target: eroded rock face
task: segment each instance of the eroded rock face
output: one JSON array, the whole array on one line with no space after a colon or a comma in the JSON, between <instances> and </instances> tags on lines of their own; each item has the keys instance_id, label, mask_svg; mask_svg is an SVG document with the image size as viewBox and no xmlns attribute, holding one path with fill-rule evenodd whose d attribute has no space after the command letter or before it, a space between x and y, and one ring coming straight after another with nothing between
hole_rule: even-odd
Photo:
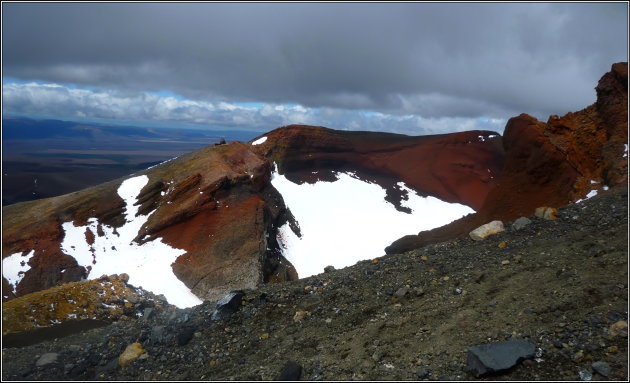
<instances>
[{"instance_id":1,"label":"eroded rock face","mask_svg":"<svg viewBox=\"0 0 630 383\"><path fill-rule=\"evenodd\" d=\"M600 80L596 88L597 100L595 104L575 113L569 113L562 117L551 116L545 124L526 114L522 114L509 120L504 131L503 144L505 155L503 166L496 181L476 214L463 218L445 226L415 235L406 236L396 241L385 250L388 254L407 251L427 244L461 236L483 223L493 220L511 221L521 216L533 216L536 208L542 206L562 207L582 198L592 190L604 191L608 188L627 184L628 170L627 144L628 136L628 118L627 63L616 63Z\"/></svg>"},{"instance_id":2,"label":"eroded rock face","mask_svg":"<svg viewBox=\"0 0 630 383\"><path fill-rule=\"evenodd\" d=\"M511 119L506 126L504 137L506 160L500 184L489 195L483 208L493 215L503 211L509 214L513 211L531 215L533 203L539 206L563 206L583 197L594 188L611 187L627 182L627 159L624 155L624 145L628 140L627 113L628 109L627 86L627 63L617 63L612 66L612 70L601 78L597 87L597 103L575 113L569 113L563 117L551 116L546 124L526 115Z\"/></svg>"},{"instance_id":3,"label":"eroded rock face","mask_svg":"<svg viewBox=\"0 0 630 383\"><path fill-rule=\"evenodd\" d=\"M216 300L231 290L251 288L269 279L284 280L295 278L295 272L287 262L282 262L272 230L290 219L281 197L270 184L270 163L252 151L250 145L236 142L224 145L207 147L128 177L146 176L148 180L137 192L134 203L138 210L136 216L147 216L146 222L134 231L131 243L140 248L157 240L183 253L172 262L172 272L201 300ZM3 207L3 257L13 256L24 260L21 271L10 281L3 277L3 297L4 301L32 292L42 290L64 283L100 277L90 274L91 266L79 263L62 244L66 235L63 225L71 222L73 227L85 226L85 246L97 262L104 262L110 249L103 249L103 254L97 256L94 247L98 240L108 235L115 238L128 228L131 217L126 216L129 207L119 194L123 179L59 197ZM127 265L121 264L121 273ZM28 253L30 258L19 256Z\"/></svg>"}]
</instances>

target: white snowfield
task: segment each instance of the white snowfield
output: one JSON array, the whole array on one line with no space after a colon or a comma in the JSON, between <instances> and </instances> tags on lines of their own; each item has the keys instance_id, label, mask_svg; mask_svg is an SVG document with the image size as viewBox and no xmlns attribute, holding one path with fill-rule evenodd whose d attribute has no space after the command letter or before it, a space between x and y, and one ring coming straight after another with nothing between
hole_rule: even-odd
<instances>
[{"instance_id":1,"label":"white snowfield","mask_svg":"<svg viewBox=\"0 0 630 383\"><path fill-rule=\"evenodd\" d=\"M298 222L301 229L302 238L297 237L286 223L279 230L278 239L283 249L284 256L294 265L300 278L322 273L324 268L329 265L340 268L352 265L362 260L371 259L384 255L384 248L400 237L441 226L475 211L468 206L445 202L433 197L422 198L401 182L397 185L408 192L409 199L401 205L411 208L413 212L409 214L396 210L394 206L385 200L386 192L381 186L359 180L346 173L338 174L338 180L333 182L320 182L298 185L288 180L274 169L272 176L272 184L282 195L286 204Z\"/></svg>"},{"instance_id":2,"label":"white snowfield","mask_svg":"<svg viewBox=\"0 0 630 383\"><path fill-rule=\"evenodd\" d=\"M65 234L61 247L63 252L75 258L78 264L89 270L88 279L96 279L103 275L128 273L130 284L158 294L163 294L170 303L182 308L191 307L202 303L202 300L193 294L188 287L174 275L171 265L185 250L174 248L162 242L161 237L141 245L132 241L152 213L136 216L139 207L134 205L141 190L150 180L145 174L125 180L118 189L118 194L126 203L126 222L121 228L115 228L99 223L97 218L90 218L86 226L75 226L72 221L62 224ZM94 234L95 240L92 246L87 243L86 234L88 230ZM105 236L98 236L98 225L100 225Z\"/></svg>"},{"instance_id":3,"label":"white snowfield","mask_svg":"<svg viewBox=\"0 0 630 383\"><path fill-rule=\"evenodd\" d=\"M258 145L263 143L267 140L267 136L264 136L258 139L253 142L252 141L252 145Z\"/></svg>"},{"instance_id":4,"label":"white snowfield","mask_svg":"<svg viewBox=\"0 0 630 383\"><path fill-rule=\"evenodd\" d=\"M28 264L30 258L34 255L35 251L33 250L23 256L22 253L15 253L7 257L2 260L2 274L11 286L14 293L16 287L30 268ZM8 298L9 297L3 293L4 298Z\"/></svg>"}]
</instances>

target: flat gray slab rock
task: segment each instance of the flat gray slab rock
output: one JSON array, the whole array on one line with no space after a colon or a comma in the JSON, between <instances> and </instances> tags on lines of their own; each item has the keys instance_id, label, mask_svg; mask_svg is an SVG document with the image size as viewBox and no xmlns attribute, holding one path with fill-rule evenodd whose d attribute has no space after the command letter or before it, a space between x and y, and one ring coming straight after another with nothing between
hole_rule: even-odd
<instances>
[{"instance_id":1,"label":"flat gray slab rock","mask_svg":"<svg viewBox=\"0 0 630 383\"><path fill-rule=\"evenodd\" d=\"M513 367L521 361L525 359L532 359L535 355L535 345L528 341L516 339L509 339L511 340L492 343L477 345L468 349L467 364L467 370L477 377L484 375L509 369Z\"/></svg>"}]
</instances>

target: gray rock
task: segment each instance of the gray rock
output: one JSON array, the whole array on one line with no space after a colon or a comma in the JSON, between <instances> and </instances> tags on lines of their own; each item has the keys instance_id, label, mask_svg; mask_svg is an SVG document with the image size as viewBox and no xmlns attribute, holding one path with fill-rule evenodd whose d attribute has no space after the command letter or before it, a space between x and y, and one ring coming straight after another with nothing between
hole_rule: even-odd
<instances>
[{"instance_id":1,"label":"gray rock","mask_svg":"<svg viewBox=\"0 0 630 383\"><path fill-rule=\"evenodd\" d=\"M401 287L396 291L394 295L399 298L403 298L409 293L409 289L405 287Z\"/></svg>"},{"instance_id":2,"label":"gray rock","mask_svg":"<svg viewBox=\"0 0 630 383\"><path fill-rule=\"evenodd\" d=\"M578 373L579 376L582 381L589 381L592 379L592 375L591 371L585 370L580 370Z\"/></svg>"},{"instance_id":3,"label":"gray rock","mask_svg":"<svg viewBox=\"0 0 630 383\"><path fill-rule=\"evenodd\" d=\"M531 223L531 220L525 217L521 217L519 218L513 222L512 227L515 230L520 230L522 229Z\"/></svg>"},{"instance_id":4,"label":"gray rock","mask_svg":"<svg viewBox=\"0 0 630 383\"><path fill-rule=\"evenodd\" d=\"M152 344L163 344L167 342L169 337L166 330L165 326L154 326L151 331L150 340Z\"/></svg>"},{"instance_id":5,"label":"gray rock","mask_svg":"<svg viewBox=\"0 0 630 383\"><path fill-rule=\"evenodd\" d=\"M427 370L421 369L416 371L416 375L417 375L419 379L427 379L430 375L430 374Z\"/></svg>"},{"instance_id":6,"label":"gray rock","mask_svg":"<svg viewBox=\"0 0 630 383\"><path fill-rule=\"evenodd\" d=\"M592 363L591 367L599 374L605 377L608 377L611 371L611 368L609 364L605 362L601 361L597 361L597 362Z\"/></svg>"},{"instance_id":7,"label":"gray rock","mask_svg":"<svg viewBox=\"0 0 630 383\"><path fill-rule=\"evenodd\" d=\"M295 381L300 380L302 373L302 366L292 361L288 361L284 366L282 371L276 380L283 381Z\"/></svg>"},{"instance_id":8,"label":"gray rock","mask_svg":"<svg viewBox=\"0 0 630 383\"><path fill-rule=\"evenodd\" d=\"M112 358L112 359L108 361L103 365L102 366L95 369L94 378L95 379L101 379L109 375L119 367L118 358Z\"/></svg>"},{"instance_id":9,"label":"gray rock","mask_svg":"<svg viewBox=\"0 0 630 383\"><path fill-rule=\"evenodd\" d=\"M56 353L45 353L37 360L36 365L38 367L42 367L49 364L54 363L56 362L58 358L58 354Z\"/></svg>"},{"instance_id":10,"label":"gray rock","mask_svg":"<svg viewBox=\"0 0 630 383\"><path fill-rule=\"evenodd\" d=\"M477 377L491 373L510 369L523 360L534 358L536 349L534 344L528 341L517 339L509 339L508 341L504 341L478 345L473 347L468 348L467 365L467 370Z\"/></svg>"},{"instance_id":11,"label":"gray rock","mask_svg":"<svg viewBox=\"0 0 630 383\"><path fill-rule=\"evenodd\" d=\"M329 273L335 271L335 267L330 265L331 266L326 266L324 269L324 273Z\"/></svg>"},{"instance_id":12,"label":"gray rock","mask_svg":"<svg viewBox=\"0 0 630 383\"><path fill-rule=\"evenodd\" d=\"M185 327L178 333L177 338L178 344L181 346L188 344L193 337L194 333L196 329L195 327Z\"/></svg>"},{"instance_id":13,"label":"gray rock","mask_svg":"<svg viewBox=\"0 0 630 383\"><path fill-rule=\"evenodd\" d=\"M142 319L144 320L148 320L153 316L154 310L152 307L148 307L143 310L143 315Z\"/></svg>"},{"instance_id":14,"label":"gray rock","mask_svg":"<svg viewBox=\"0 0 630 383\"><path fill-rule=\"evenodd\" d=\"M72 370L75 366L74 364L70 363L64 365L64 374L68 375Z\"/></svg>"},{"instance_id":15,"label":"gray rock","mask_svg":"<svg viewBox=\"0 0 630 383\"><path fill-rule=\"evenodd\" d=\"M230 316L236 312L241 308L241 301L245 294L243 291L237 290L239 291L233 291L228 294L218 301L216 305L216 309L211 318L213 320L219 320L224 319Z\"/></svg>"}]
</instances>

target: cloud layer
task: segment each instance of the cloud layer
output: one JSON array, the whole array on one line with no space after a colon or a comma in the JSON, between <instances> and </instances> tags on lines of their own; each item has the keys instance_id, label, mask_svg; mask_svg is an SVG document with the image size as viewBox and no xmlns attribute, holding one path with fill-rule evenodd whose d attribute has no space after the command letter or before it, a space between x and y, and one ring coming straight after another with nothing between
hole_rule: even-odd
<instances>
[{"instance_id":1,"label":"cloud layer","mask_svg":"<svg viewBox=\"0 0 630 383\"><path fill-rule=\"evenodd\" d=\"M410 115L425 119L488 117L502 119L524 112L543 118L583 108L595 100L594 85L614 62L627 60L627 4L555 3L496 4L414 3L311 4L269 3L265 4L211 3L87 3L81 4L3 3L3 75L42 83L73 84L78 88L102 89L108 96L119 98L122 93L134 94L122 100L140 100L137 109L169 101L163 97L152 101L146 93L168 90L202 105L178 105L184 118L211 119L205 112L213 108L213 118L222 111L219 102L234 104L248 102L301 105L310 113L327 109L352 113L368 109L395 119ZM99 113L121 113L115 106L107 112L104 105ZM247 118L249 112L239 109L239 118ZM88 99L98 98L103 93L95 92ZM163 105L170 113L173 117L179 113Z\"/></svg>"},{"instance_id":2,"label":"cloud layer","mask_svg":"<svg viewBox=\"0 0 630 383\"><path fill-rule=\"evenodd\" d=\"M415 135L434 134L477 129L501 132L505 123L503 119L447 117L426 118L415 115L397 115L333 108L308 108L300 105L264 104L245 106L233 103L197 101L150 93L75 89L56 84L24 83L8 83L3 85L4 109L14 114L43 116L58 118L91 118L142 122L171 123L175 126L181 123L224 128L235 128L267 131L280 126L292 124L302 124L326 126L334 129L384 131Z\"/></svg>"}]
</instances>

